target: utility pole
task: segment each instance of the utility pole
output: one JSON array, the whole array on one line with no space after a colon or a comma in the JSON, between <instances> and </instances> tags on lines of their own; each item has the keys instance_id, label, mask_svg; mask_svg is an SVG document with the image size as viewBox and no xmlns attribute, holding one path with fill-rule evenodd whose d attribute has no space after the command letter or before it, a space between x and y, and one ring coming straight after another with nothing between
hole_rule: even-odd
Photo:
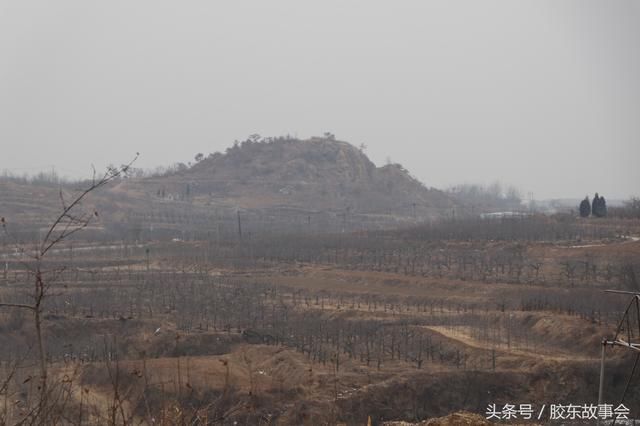
<instances>
[{"instance_id":1,"label":"utility pole","mask_svg":"<svg viewBox=\"0 0 640 426\"><path fill-rule=\"evenodd\" d=\"M238 209L237 211L237 217L238 229L238 233L239 239L242 239L242 231L241 222L240 213Z\"/></svg>"},{"instance_id":2,"label":"utility pole","mask_svg":"<svg viewBox=\"0 0 640 426\"><path fill-rule=\"evenodd\" d=\"M617 290L604 290L608 293L633 295L625 310L623 315L618 324L614 338L610 340L603 338L602 342L601 357L600 376L598 396L598 405L604 403L604 387L605 373L604 369L605 365L605 350L606 346L620 346L636 352L637 357L628 379L624 392L620 400L622 405L635 371L637 363L640 358L640 293ZM597 423L600 424L600 418Z\"/></svg>"},{"instance_id":3,"label":"utility pole","mask_svg":"<svg viewBox=\"0 0 640 426\"><path fill-rule=\"evenodd\" d=\"M600 377L599 385L598 402L599 407L603 402L603 396L604 378L605 356L605 350L607 343L607 341L604 337L602 340L601 356Z\"/></svg>"},{"instance_id":4,"label":"utility pole","mask_svg":"<svg viewBox=\"0 0 640 426\"><path fill-rule=\"evenodd\" d=\"M533 213L534 209L534 196L532 191L529 191L528 193L529 203L529 207L530 213Z\"/></svg>"}]
</instances>

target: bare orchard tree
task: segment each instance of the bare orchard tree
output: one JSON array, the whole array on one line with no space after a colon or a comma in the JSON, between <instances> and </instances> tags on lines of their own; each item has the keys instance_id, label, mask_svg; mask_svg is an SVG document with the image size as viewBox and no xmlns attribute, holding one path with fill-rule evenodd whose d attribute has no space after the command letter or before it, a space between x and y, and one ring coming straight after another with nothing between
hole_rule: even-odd
<instances>
[{"instance_id":1,"label":"bare orchard tree","mask_svg":"<svg viewBox=\"0 0 640 426\"><path fill-rule=\"evenodd\" d=\"M95 171L90 182L70 199L66 199L61 188L59 195L61 206L60 212L53 221L42 238L38 239L32 251L25 248L23 244L15 242L17 251L24 259L22 264L32 278L32 286L29 292L29 303L18 303L14 302L0 303L0 307L23 309L33 312L33 323L36 335L35 345L37 349L40 378L40 399L37 417L45 417L47 390L47 354L42 333L43 313L43 305L47 297L52 295L51 290L52 284L62 271L63 266L47 271L44 267L44 262L47 256L54 248L73 235L86 228L98 217L98 212L94 210L90 211L82 208L82 203L89 194L106 185L112 181L126 174L138 156L137 152L135 158L127 164L117 167L109 166L103 175L97 175ZM11 237L7 227L7 220L2 216L0 223L6 236Z\"/></svg>"}]
</instances>

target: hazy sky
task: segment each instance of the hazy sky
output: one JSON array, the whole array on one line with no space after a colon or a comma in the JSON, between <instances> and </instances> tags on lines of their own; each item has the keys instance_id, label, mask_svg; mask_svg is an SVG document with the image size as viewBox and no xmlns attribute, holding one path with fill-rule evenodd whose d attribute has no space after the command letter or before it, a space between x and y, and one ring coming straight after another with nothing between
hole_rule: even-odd
<instances>
[{"instance_id":1,"label":"hazy sky","mask_svg":"<svg viewBox=\"0 0 640 426\"><path fill-rule=\"evenodd\" d=\"M304 138L330 131L339 139L368 146L367 153L380 166L389 156L429 186L446 187L457 183L502 181L534 193L534 197L579 197L598 191L611 198L640 194L640 1L388 1L176 1L0 0L0 167L21 174L55 166L60 173L77 177L89 175L91 165L121 164L140 151L138 166L147 168L192 160L195 154L219 151L254 132L266 136L289 134Z\"/></svg>"}]
</instances>

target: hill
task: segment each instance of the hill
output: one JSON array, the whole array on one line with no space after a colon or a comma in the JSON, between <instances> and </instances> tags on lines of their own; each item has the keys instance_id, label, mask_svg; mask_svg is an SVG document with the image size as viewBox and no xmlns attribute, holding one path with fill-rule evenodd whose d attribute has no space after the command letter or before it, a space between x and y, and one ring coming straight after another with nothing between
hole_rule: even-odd
<instances>
[{"instance_id":1,"label":"hill","mask_svg":"<svg viewBox=\"0 0 640 426\"><path fill-rule=\"evenodd\" d=\"M287 138L277 138L259 141L248 140L230 147L224 154L218 153L209 156L191 167L166 176L146 179L138 183L146 193L159 198L178 200L188 200L195 203L214 203L248 209L283 207L297 208L312 211L335 211L364 214L376 214L426 218L438 216L453 205L449 197L441 191L427 187L411 176L401 165L393 164L377 167L363 152L349 143L325 138L302 140Z\"/></svg>"}]
</instances>

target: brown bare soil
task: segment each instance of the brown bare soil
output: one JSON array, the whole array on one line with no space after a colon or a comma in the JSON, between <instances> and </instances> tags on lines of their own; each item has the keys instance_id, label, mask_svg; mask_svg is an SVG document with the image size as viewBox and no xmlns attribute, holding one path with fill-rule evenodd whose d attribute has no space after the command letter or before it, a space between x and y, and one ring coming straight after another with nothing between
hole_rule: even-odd
<instances>
[{"instance_id":1,"label":"brown bare soil","mask_svg":"<svg viewBox=\"0 0 640 426\"><path fill-rule=\"evenodd\" d=\"M604 293L604 289L633 290L640 240L615 237L554 241L477 241L453 240L414 244L392 235L382 237L358 235L348 248L343 237L310 248L292 237L283 250L257 239L233 241L171 239L148 242L110 241L79 241L51 252L47 267L58 272L45 309L44 331L51 381L63 389L64 411L91 424L111 424L114 415L118 424L342 424L387 424L456 425L491 424L483 419L487 404L591 403L597 398L601 338L613 334L629 297ZM35 333L30 312L0 310L0 366L9 386L5 416L16 419L35 406L38 379L33 344ZM9 269L0 278L0 303L27 303L32 262L4 245L1 254ZM616 401L624 389L631 358L621 349L608 349L606 399ZM636 389L627 396L631 405L640 399ZM618 230L630 224L615 222L605 226ZM389 248L371 247L368 238Z\"/></svg>"}]
</instances>

